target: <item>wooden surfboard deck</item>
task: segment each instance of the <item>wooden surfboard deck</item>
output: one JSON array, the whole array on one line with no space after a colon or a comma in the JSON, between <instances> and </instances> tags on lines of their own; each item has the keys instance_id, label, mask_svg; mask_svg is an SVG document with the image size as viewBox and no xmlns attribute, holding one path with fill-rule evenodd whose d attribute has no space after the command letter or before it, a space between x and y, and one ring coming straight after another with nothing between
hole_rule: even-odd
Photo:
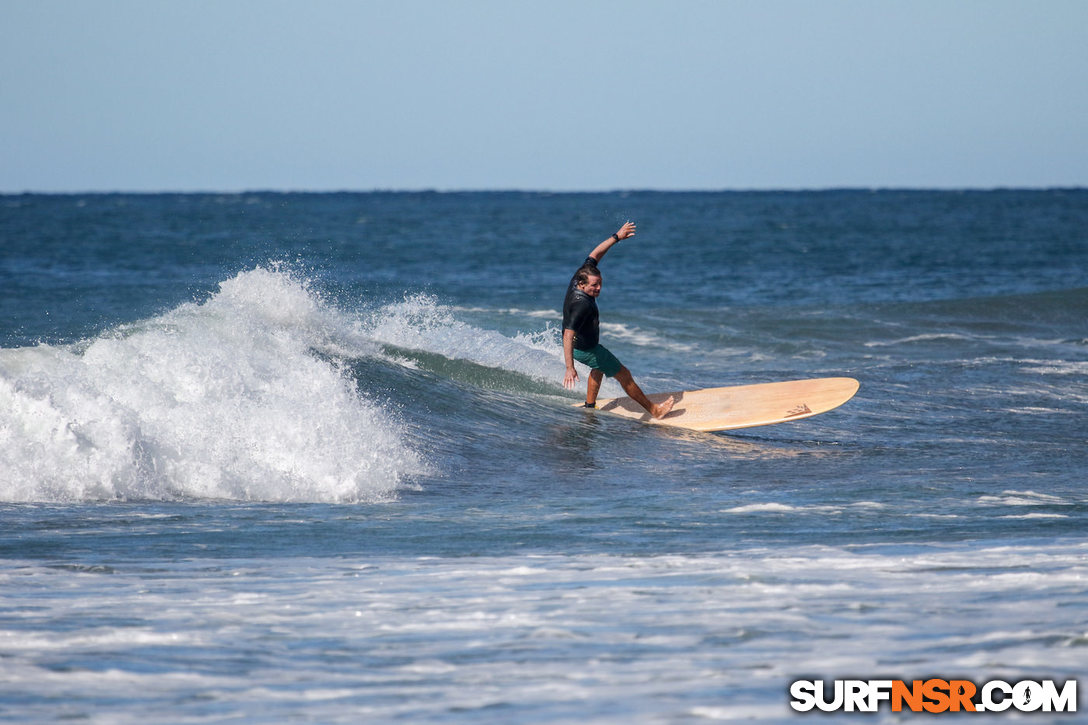
<instances>
[{"instance_id":1,"label":"wooden surfboard deck","mask_svg":"<svg viewBox=\"0 0 1088 725\"><path fill-rule=\"evenodd\" d=\"M854 396L861 384L853 378L837 377L789 381L652 394L646 396L656 404L671 396L676 399L673 410L662 419L652 419L646 411L629 397L598 400L596 410L653 424L710 432L768 425L803 419L837 408Z\"/></svg>"}]
</instances>

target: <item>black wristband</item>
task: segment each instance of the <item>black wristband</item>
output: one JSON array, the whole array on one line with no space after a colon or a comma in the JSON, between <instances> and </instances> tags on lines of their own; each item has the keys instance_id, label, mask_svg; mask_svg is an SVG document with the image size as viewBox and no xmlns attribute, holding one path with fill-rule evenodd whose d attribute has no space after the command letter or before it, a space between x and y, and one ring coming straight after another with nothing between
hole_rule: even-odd
<instances>
[{"instance_id":1,"label":"black wristband","mask_svg":"<svg viewBox=\"0 0 1088 725\"><path fill-rule=\"evenodd\" d=\"M612 238L617 242L621 241L618 235L618 233L613 233Z\"/></svg>"}]
</instances>

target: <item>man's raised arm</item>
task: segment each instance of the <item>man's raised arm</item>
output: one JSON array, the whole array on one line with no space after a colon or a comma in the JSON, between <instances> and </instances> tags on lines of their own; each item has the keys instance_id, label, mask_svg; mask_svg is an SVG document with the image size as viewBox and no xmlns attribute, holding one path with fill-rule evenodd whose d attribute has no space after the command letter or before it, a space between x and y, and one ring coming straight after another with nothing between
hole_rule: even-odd
<instances>
[{"instance_id":1,"label":"man's raised arm","mask_svg":"<svg viewBox=\"0 0 1088 725\"><path fill-rule=\"evenodd\" d=\"M620 241L635 235L636 231L636 225L632 222L628 221L614 234L608 239L600 243L589 255L599 263L603 257L612 246Z\"/></svg>"}]
</instances>

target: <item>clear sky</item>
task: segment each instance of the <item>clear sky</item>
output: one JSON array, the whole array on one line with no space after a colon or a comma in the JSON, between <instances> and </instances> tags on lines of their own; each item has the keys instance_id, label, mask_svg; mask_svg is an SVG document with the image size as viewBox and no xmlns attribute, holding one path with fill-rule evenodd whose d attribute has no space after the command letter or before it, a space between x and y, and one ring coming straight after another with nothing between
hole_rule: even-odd
<instances>
[{"instance_id":1,"label":"clear sky","mask_svg":"<svg viewBox=\"0 0 1088 725\"><path fill-rule=\"evenodd\" d=\"M718 0L714 1L492 0L0 0L0 191L173 191L439 189L534 189L541 190L1060 186L1088 186L1088 0Z\"/></svg>"}]
</instances>

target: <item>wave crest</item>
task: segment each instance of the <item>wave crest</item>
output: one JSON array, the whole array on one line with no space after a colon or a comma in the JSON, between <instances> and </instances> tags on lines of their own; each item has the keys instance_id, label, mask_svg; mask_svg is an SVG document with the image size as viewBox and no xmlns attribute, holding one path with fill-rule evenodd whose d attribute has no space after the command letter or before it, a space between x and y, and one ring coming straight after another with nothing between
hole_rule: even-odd
<instances>
[{"instance_id":1,"label":"wave crest","mask_svg":"<svg viewBox=\"0 0 1088 725\"><path fill-rule=\"evenodd\" d=\"M218 292L203 304L188 303L150 320L125 326L80 345L0 350L0 499L7 501L74 501L140 499L222 499L256 501L353 502L387 500L408 477L426 470L424 462L406 441L400 426L375 402L360 394L353 379L334 361L313 354L313 350L348 345L358 354L368 343L354 330L353 321L324 302L308 283L277 267L260 267L223 282Z\"/></svg>"}]
</instances>

